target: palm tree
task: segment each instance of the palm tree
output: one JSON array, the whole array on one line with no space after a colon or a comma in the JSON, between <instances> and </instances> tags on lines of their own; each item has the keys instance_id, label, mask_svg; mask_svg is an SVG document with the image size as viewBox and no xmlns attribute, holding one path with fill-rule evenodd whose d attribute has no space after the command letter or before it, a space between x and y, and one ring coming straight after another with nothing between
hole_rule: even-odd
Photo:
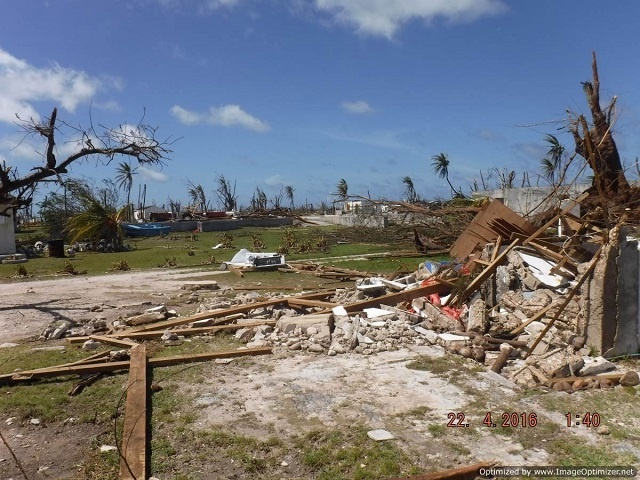
<instances>
[{"instance_id":1,"label":"palm tree","mask_svg":"<svg viewBox=\"0 0 640 480\"><path fill-rule=\"evenodd\" d=\"M116 183L119 189L124 189L127 194L127 219L129 220L133 217L130 205L130 193L132 188L133 182L133 177L136 173L137 168L132 168L130 162L121 162L116 169L117 174L115 178Z\"/></svg>"},{"instance_id":2,"label":"palm tree","mask_svg":"<svg viewBox=\"0 0 640 480\"><path fill-rule=\"evenodd\" d=\"M408 203L415 203L419 201L419 196L416 191L412 180L409 176L405 176L402 181L405 186L405 193Z\"/></svg>"},{"instance_id":3,"label":"palm tree","mask_svg":"<svg viewBox=\"0 0 640 480\"><path fill-rule=\"evenodd\" d=\"M194 206L197 206L201 212L205 212L207 209L207 204L206 195L203 188L201 184L194 184L189 180L188 187L188 195Z\"/></svg>"},{"instance_id":4,"label":"palm tree","mask_svg":"<svg viewBox=\"0 0 640 480\"><path fill-rule=\"evenodd\" d=\"M449 185L451 189L453 196L458 196L462 193L455 190L449 179L448 170L450 163L447 153L440 153L440 154L432 156L432 166L433 170L441 179L445 179Z\"/></svg>"},{"instance_id":5,"label":"palm tree","mask_svg":"<svg viewBox=\"0 0 640 480\"><path fill-rule=\"evenodd\" d=\"M128 205L118 210L112 207L105 206L96 198L92 195L88 194L83 200L86 206L84 211L72 217L67 221L65 231L71 237L70 244L85 239L93 241L98 241L102 239L109 243L117 250L122 246L122 231L121 222L125 219L128 208Z\"/></svg>"},{"instance_id":6,"label":"palm tree","mask_svg":"<svg viewBox=\"0 0 640 480\"><path fill-rule=\"evenodd\" d=\"M294 208L294 194L295 188L291 185L287 185L285 188L285 194L288 199L289 199L291 205L291 209L293 212Z\"/></svg>"},{"instance_id":7,"label":"palm tree","mask_svg":"<svg viewBox=\"0 0 640 480\"><path fill-rule=\"evenodd\" d=\"M338 183L336 187L338 197L343 201L347 199L348 195L348 185L345 179L343 177Z\"/></svg>"},{"instance_id":8,"label":"palm tree","mask_svg":"<svg viewBox=\"0 0 640 480\"><path fill-rule=\"evenodd\" d=\"M552 184L556 179L556 175L560 170L565 149L564 147L554 135L547 134L544 139L550 147L545 158L541 160L541 167L544 175Z\"/></svg>"}]
</instances>

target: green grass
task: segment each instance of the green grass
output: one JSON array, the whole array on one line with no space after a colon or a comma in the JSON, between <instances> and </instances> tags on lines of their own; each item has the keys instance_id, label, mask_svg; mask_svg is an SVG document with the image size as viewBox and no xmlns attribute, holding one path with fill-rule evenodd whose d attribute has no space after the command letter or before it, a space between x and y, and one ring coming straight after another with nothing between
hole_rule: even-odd
<instances>
[{"instance_id":1,"label":"green grass","mask_svg":"<svg viewBox=\"0 0 640 480\"><path fill-rule=\"evenodd\" d=\"M355 425L346 431L329 431L315 430L297 438L294 444L300 451L302 465L306 466L309 474L307 478L313 478L324 480L356 479L360 480L367 479L374 480L393 476L418 474L421 470L412 463L411 459L392 442L375 442L366 435L367 428L362 425Z\"/></svg>"},{"instance_id":2,"label":"green grass","mask_svg":"<svg viewBox=\"0 0 640 480\"><path fill-rule=\"evenodd\" d=\"M198 234L198 241L190 241L190 232L176 232L166 237L128 238L124 242L134 247L132 251L111 253L77 252L73 258L55 258L44 256L30 259L24 266L31 277L40 278L54 275L65 268L65 262L71 263L77 271L86 271L88 275L99 275L109 272L118 262L126 262L132 271L156 268L174 259L177 267L198 267L217 270L221 262L230 260L237 251L243 247L253 251L252 236L256 236L264 242L266 251L273 252L285 244L285 238L294 236L298 245L308 246L323 243L328 247L324 250L306 251L301 253L292 247L286 257L291 262L329 257L370 254L386 252L407 252L409 257L385 258L374 258L367 260L351 260L342 262L326 260L330 264L346 268L382 273L393 272L397 270L415 271L419 262L425 258L412 256L415 251L411 238L401 229L358 229L334 226L322 227L304 227L244 228L227 232L233 236L233 248L212 250L212 247L220 243L225 232L204 232ZM31 246L41 235L32 230L17 234L18 243ZM0 281L10 279L16 272L16 265L0 265Z\"/></svg>"}]
</instances>

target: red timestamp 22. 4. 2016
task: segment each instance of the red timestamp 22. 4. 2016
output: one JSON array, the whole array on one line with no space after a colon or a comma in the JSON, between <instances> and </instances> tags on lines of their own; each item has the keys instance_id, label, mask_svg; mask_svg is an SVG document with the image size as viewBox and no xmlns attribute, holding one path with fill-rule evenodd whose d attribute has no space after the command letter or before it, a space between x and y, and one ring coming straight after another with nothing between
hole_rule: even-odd
<instances>
[{"instance_id":1,"label":"red timestamp 22. 4. 2016","mask_svg":"<svg viewBox=\"0 0 640 480\"><path fill-rule=\"evenodd\" d=\"M491 412L487 412L484 417L482 424L488 427L494 428L499 426L504 428L523 427L536 427L538 422L536 413L530 412L503 412L500 416L500 421L497 416L494 418ZM466 415L462 412L449 412L447 416L448 420L447 427L469 427L470 425L466 419Z\"/></svg>"}]
</instances>

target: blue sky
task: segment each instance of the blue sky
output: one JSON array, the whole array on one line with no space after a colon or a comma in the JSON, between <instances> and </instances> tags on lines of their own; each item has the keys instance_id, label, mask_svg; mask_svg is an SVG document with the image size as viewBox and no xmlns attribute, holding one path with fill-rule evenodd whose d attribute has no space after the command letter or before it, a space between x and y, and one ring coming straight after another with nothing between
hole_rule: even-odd
<instances>
[{"instance_id":1,"label":"blue sky","mask_svg":"<svg viewBox=\"0 0 640 480\"><path fill-rule=\"evenodd\" d=\"M350 193L398 200L403 195L402 177L411 176L419 194L426 198L449 197L449 187L432 173L431 157L442 152L449 154L451 182L468 192L474 178L494 167L536 174L547 149L543 135L553 133L571 150L573 140L561 130L567 107L576 113L588 113L580 82L591 79L591 51L597 51L603 103L618 96L615 136L625 164L631 165L640 152L640 29L640 3L628 1L552 0L118 0L101 2L81 0L3 1L3 27L0 31L0 158L23 173L37 164L42 146L28 139L21 143L14 116L44 118L57 105L60 119L74 125L88 125L90 112L94 122L106 125L136 124L144 112L145 122L158 127L158 136L175 138L171 160L163 168L149 167L137 171L134 188L147 184L147 202L166 203L169 197L187 202L187 183L201 184L215 205L215 179L220 174L237 183L240 204L246 206L257 185L271 197L287 185L294 185L296 203L327 201L341 177L347 181ZM91 161L73 166L71 174L98 179L114 175L119 158L104 168ZM60 156L69 148L58 138Z\"/></svg>"}]
</instances>

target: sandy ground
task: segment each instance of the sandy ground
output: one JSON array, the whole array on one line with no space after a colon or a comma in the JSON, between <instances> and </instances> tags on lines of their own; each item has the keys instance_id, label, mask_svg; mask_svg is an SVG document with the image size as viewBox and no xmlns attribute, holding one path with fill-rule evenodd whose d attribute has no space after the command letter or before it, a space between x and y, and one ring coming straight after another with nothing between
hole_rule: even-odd
<instances>
[{"instance_id":1,"label":"sandy ground","mask_svg":"<svg viewBox=\"0 0 640 480\"><path fill-rule=\"evenodd\" d=\"M168 296L181 292L180 287L186 283L198 283L194 278L224 273L213 270L182 270L164 270L137 272L122 272L108 275L87 277L82 275L57 277L49 280L29 280L1 284L0 289L0 344L38 336L49 323L59 320L71 320L77 322L94 318L98 314L111 321L122 315L127 315L139 310L145 305L165 303Z\"/></svg>"}]
</instances>

